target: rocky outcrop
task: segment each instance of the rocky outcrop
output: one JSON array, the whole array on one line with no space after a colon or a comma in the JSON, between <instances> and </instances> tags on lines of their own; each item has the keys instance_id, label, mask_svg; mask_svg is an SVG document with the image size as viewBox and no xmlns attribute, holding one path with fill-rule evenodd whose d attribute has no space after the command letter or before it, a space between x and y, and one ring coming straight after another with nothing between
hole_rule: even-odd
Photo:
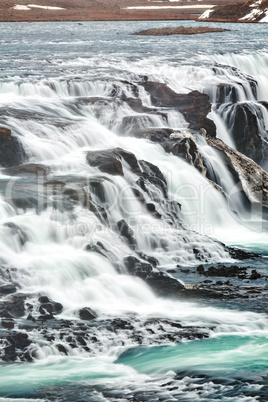
<instances>
[{"instance_id":1,"label":"rocky outcrop","mask_svg":"<svg viewBox=\"0 0 268 402\"><path fill-rule=\"evenodd\" d=\"M236 3L225 5L219 5L212 9L206 11L197 19L200 20L210 21L225 22L268 22L268 0L247 0L249 1Z\"/></svg>"},{"instance_id":2,"label":"rocky outcrop","mask_svg":"<svg viewBox=\"0 0 268 402\"><path fill-rule=\"evenodd\" d=\"M187 94L178 94L170 88L165 83L153 82L148 81L139 83L150 94L152 105L159 107L175 109L181 113L189 124L189 128L197 130L204 128L210 136L216 136L216 126L207 116L211 109L211 105L209 100L209 96L198 91L193 91Z\"/></svg>"},{"instance_id":3,"label":"rocky outcrop","mask_svg":"<svg viewBox=\"0 0 268 402\"><path fill-rule=\"evenodd\" d=\"M230 171L236 179L236 180L240 185L242 190L252 205L257 204L265 206L263 207L268 207L268 174L258 165L252 160L227 145L219 139L215 138L207 137L208 144L220 151Z\"/></svg>"},{"instance_id":4,"label":"rocky outcrop","mask_svg":"<svg viewBox=\"0 0 268 402\"><path fill-rule=\"evenodd\" d=\"M0 165L4 167L9 167L23 163L26 157L26 155L21 143L18 138L12 135L11 130L5 127L0 127Z\"/></svg>"},{"instance_id":5,"label":"rocky outcrop","mask_svg":"<svg viewBox=\"0 0 268 402\"><path fill-rule=\"evenodd\" d=\"M230 31L227 29L218 28L204 27L188 27L180 26L178 27L174 27L156 28L148 29L133 33L132 35L162 36L179 35L187 35L200 34L214 32L219 32Z\"/></svg>"},{"instance_id":6,"label":"rocky outcrop","mask_svg":"<svg viewBox=\"0 0 268 402\"><path fill-rule=\"evenodd\" d=\"M236 149L248 157L252 159L257 163L261 165L265 164L268 156L267 132L266 132L263 121L262 112L261 110L266 104L250 103L244 103L241 102L237 103L224 105L221 109L221 113L225 115L226 124L235 143Z\"/></svg>"}]
</instances>

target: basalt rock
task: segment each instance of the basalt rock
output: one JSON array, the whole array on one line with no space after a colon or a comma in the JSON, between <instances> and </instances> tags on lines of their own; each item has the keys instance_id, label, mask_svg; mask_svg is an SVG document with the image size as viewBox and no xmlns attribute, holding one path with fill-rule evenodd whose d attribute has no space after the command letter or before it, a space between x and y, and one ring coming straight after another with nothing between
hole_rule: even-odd
<instances>
[{"instance_id":1,"label":"basalt rock","mask_svg":"<svg viewBox=\"0 0 268 402\"><path fill-rule=\"evenodd\" d=\"M4 167L9 167L21 164L26 159L26 154L20 141L18 138L12 135L11 130L5 127L0 127L0 165Z\"/></svg>"},{"instance_id":2,"label":"basalt rock","mask_svg":"<svg viewBox=\"0 0 268 402\"><path fill-rule=\"evenodd\" d=\"M204 128L210 136L216 136L216 126L211 120L206 117L211 110L211 106L208 95L200 93L199 91L193 91L187 94L178 94L165 84L161 83L148 81L140 83L150 95L152 104L158 107L169 108L177 110L181 113L189 124L189 128L198 130Z\"/></svg>"}]
</instances>

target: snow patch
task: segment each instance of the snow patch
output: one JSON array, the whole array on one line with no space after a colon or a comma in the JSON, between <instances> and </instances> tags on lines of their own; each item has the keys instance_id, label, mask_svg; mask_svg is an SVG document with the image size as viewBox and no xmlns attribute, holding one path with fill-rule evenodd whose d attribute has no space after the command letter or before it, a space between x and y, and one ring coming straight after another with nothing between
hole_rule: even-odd
<instances>
[{"instance_id":1,"label":"snow patch","mask_svg":"<svg viewBox=\"0 0 268 402\"><path fill-rule=\"evenodd\" d=\"M265 13L265 17L264 17L258 22L267 23L268 23L268 10L266 10Z\"/></svg>"},{"instance_id":2,"label":"snow patch","mask_svg":"<svg viewBox=\"0 0 268 402\"><path fill-rule=\"evenodd\" d=\"M31 9L27 6L23 5L16 5L12 8L15 10L23 10L26 11Z\"/></svg>"},{"instance_id":3,"label":"snow patch","mask_svg":"<svg viewBox=\"0 0 268 402\"><path fill-rule=\"evenodd\" d=\"M242 20L254 20L260 15L264 12L263 11L258 9L253 9L250 13L245 16L239 19Z\"/></svg>"},{"instance_id":4,"label":"snow patch","mask_svg":"<svg viewBox=\"0 0 268 402\"><path fill-rule=\"evenodd\" d=\"M262 2L262 0L257 0L256 2L250 5L250 7L254 7L259 6Z\"/></svg>"},{"instance_id":5,"label":"snow patch","mask_svg":"<svg viewBox=\"0 0 268 402\"><path fill-rule=\"evenodd\" d=\"M208 9L210 10L206 10L198 19L204 19L209 18L211 13L213 10L214 9Z\"/></svg>"},{"instance_id":6,"label":"snow patch","mask_svg":"<svg viewBox=\"0 0 268 402\"><path fill-rule=\"evenodd\" d=\"M57 7L43 6L31 4L28 4L28 7L33 8L47 9L52 10L62 10L66 8Z\"/></svg>"},{"instance_id":7,"label":"snow patch","mask_svg":"<svg viewBox=\"0 0 268 402\"><path fill-rule=\"evenodd\" d=\"M37 8L51 10L65 10L65 8L60 7L42 6L31 4L27 4L29 5L16 5L12 8L15 10L19 10L28 11L32 9L30 8Z\"/></svg>"}]
</instances>

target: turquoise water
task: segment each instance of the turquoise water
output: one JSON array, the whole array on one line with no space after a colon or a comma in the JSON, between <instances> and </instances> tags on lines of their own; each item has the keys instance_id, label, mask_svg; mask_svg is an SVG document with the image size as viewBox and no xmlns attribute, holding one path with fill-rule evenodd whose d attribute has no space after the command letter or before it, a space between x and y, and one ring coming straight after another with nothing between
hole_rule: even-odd
<instances>
[{"instance_id":1,"label":"turquoise water","mask_svg":"<svg viewBox=\"0 0 268 402\"><path fill-rule=\"evenodd\" d=\"M140 373L149 374L163 374L169 370L176 372L181 371L186 371L190 374L201 373L213 376L227 376L234 378L246 377L268 373L267 361L268 359L268 337L258 337L238 336L234 335L232 336L221 336L208 339L182 343L172 346L164 346L145 348L136 348L127 351L118 358L116 363L129 365Z\"/></svg>"}]
</instances>

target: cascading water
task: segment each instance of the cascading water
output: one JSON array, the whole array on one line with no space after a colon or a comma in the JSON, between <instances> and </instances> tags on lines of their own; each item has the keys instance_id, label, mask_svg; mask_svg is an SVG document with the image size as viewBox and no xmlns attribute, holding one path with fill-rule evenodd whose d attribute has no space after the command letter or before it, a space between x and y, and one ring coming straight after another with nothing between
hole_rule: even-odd
<instances>
[{"instance_id":1,"label":"cascading water","mask_svg":"<svg viewBox=\"0 0 268 402\"><path fill-rule=\"evenodd\" d=\"M268 322L263 312L223 304L228 292L215 306L211 306L211 293L201 293L202 302L185 300L187 294L196 288L196 266L202 264L234 263L232 252L220 240L264 250L268 235L249 230L243 225L244 199L239 193L232 195L236 183L220 155L199 132L190 129L185 117L175 108L154 106L148 93L140 83L150 81L165 83L179 94L195 90L209 93L216 105L217 85L224 84L221 102L211 113L222 119L221 107L231 103L228 112L235 106L232 93L238 98L236 102L256 105L256 99L263 102L262 81L258 73L229 61L230 56L209 56L212 66L204 54L191 57L195 44L189 38L190 53L177 48L178 58L174 57L175 44L172 38L162 38L159 43L159 57L148 53L156 43L151 37L147 41L126 35L131 32L127 23L112 24L111 37L100 24L85 23L78 31L77 23L51 24L51 30L44 24L25 25L25 44L18 50L17 34L9 23L5 25L3 46L2 64L5 69L0 78L0 123L2 139L11 131L13 148L21 151L19 165L2 163L0 182L0 296L1 329L0 334L1 379L0 396L6 398L35 398L39 400L169 400L224 400L255 401L263 392ZM206 163L207 177L179 156L166 152L160 144L146 138L148 130L162 130L175 136L185 133L196 142L198 151ZM26 71L25 66L34 49L36 54L31 61L32 71ZM261 126L264 133L268 123L257 113ZM220 120L217 129L221 124L227 134L231 134L228 125ZM84 39L88 29L94 37L94 41ZM264 270L264 263L258 259L259 270ZM136 132L143 133L145 137L135 138ZM264 66L266 55L259 54ZM65 39L72 32L78 37ZM226 378L222 381L222 369Z\"/></svg>"}]
</instances>

